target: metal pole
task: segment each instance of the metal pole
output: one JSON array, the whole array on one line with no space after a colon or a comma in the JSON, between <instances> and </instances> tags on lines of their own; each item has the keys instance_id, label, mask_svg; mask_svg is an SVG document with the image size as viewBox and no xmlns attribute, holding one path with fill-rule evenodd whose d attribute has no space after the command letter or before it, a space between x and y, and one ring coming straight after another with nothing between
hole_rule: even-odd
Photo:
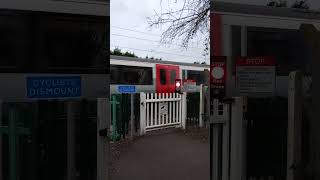
<instances>
[{"instance_id":1,"label":"metal pole","mask_svg":"<svg viewBox=\"0 0 320 180\"><path fill-rule=\"evenodd\" d=\"M226 67L227 67L226 84L226 97L231 97L232 95L232 89L233 85L232 76L233 78L232 72L233 66L231 57L232 55L232 36L231 25L224 25L222 29L222 37L224 41L223 46L223 54L228 57L227 58Z\"/></svg>"},{"instance_id":2,"label":"metal pole","mask_svg":"<svg viewBox=\"0 0 320 180\"><path fill-rule=\"evenodd\" d=\"M16 113L15 108L14 106L10 106L9 109L9 118L8 122L9 132L9 180L17 180L17 165L16 140Z\"/></svg>"},{"instance_id":3,"label":"metal pole","mask_svg":"<svg viewBox=\"0 0 320 180\"><path fill-rule=\"evenodd\" d=\"M37 171L41 165L39 163L39 159L41 158L37 158L40 156L38 156L40 152L38 151L40 151L38 147L39 142L39 138L37 138L37 134L34 130L31 135L32 139L32 157L31 157L34 161L32 165L31 165L32 170L31 175L34 177L38 176L37 175ZM33 122L33 127L31 130L39 128L39 121L40 117L39 112L40 101L35 101L37 102L33 103L33 109L34 107L33 113L34 113L32 117L33 117L32 124Z\"/></svg>"},{"instance_id":4,"label":"metal pole","mask_svg":"<svg viewBox=\"0 0 320 180\"><path fill-rule=\"evenodd\" d=\"M210 89L210 87L208 87L206 92L205 94L206 98L205 96L206 102L206 123L205 127L208 127L209 123L210 125L211 110L210 108L211 104Z\"/></svg>"},{"instance_id":5,"label":"metal pole","mask_svg":"<svg viewBox=\"0 0 320 180\"><path fill-rule=\"evenodd\" d=\"M247 26L241 26L241 56L247 56Z\"/></svg>"},{"instance_id":6,"label":"metal pole","mask_svg":"<svg viewBox=\"0 0 320 180\"><path fill-rule=\"evenodd\" d=\"M0 133L0 179L1 179L5 178L3 176L3 166L2 151L3 146L2 143L2 136ZM0 128L2 125L2 111L3 111L2 107L2 103L3 103L1 99L0 102Z\"/></svg>"},{"instance_id":7,"label":"metal pole","mask_svg":"<svg viewBox=\"0 0 320 180\"><path fill-rule=\"evenodd\" d=\"M222 141L222 180L229 180L229 157L229 149L230 141L229 143L230 133L229 129L230 125L230 104L226 103L224 103L223 106L223 119L225 122L224 126L223 124Z\"/></svg>"},{"instance_id":8,"label":"metal pole","mask_svg":"<svg viewBox=\"0 0 320 180\"><path fill-rule=\"evenodd\" d=\"M242 137L241 141L242 147L242 176L245 180L247 176L247 121L246 116L244 116L243 106L245 97L241 97L242 102L241 107L242 125Z\"/></svg>"},{"instance_id":9,"label":"metal pole","mask_svg":"<svg viewBox=\"0 0 320 180\"><path fill-rule=\"evenodd\" d=\"M212 177L211 175L212 179L210 180L217 180L219 179L221 174L220 170L219 153L220 155L219 134L221 124L217 124L217 121L219 121L218 114L218 109L219 101L218 99L214 99L213 102L213 115L210 119L210 131L212 131L211 138L211 147L212 147L211 151L212 151L211 155L212 167L211 165Z\"/></svg>"},{"instance_id":10,"label":"metal pole","mask_svg":"<svg viewBox=\"0 0 320 180\"><path fill-rule=\"evenodd\" d=\"M204 100L203 95L204 87L202 83L200 86L200 100L199 115L199 127L202 128L203 126L203 121L204 107L203 109L204 105L203 107L204 103L203 104Z\"/></svg>"},{"instance_id":11,"label":"metal pole","mask_svg":"<svg viewBox=\"0 0 320 180\"><path fill-rule=\"evenodd\" d=\"M117 105L116 97L114 96L112 96L112 125L113 123L112 130L112 140L115 141L116 141L117 131L116 126L117 128L116 123Z\"/></svg>"},{"instance_id":12,"label":"metal pole","mask_svg":"<svg viewBox=\"0 0 320 180\"><path fill-rule=\"evenodd\" d=\"M97 180L107 180L109 172L107 166L108 168L109 158L109 140L104 137L99 135L100 130L110 127L109 116L110 118L110 113L109 98L98 98L97 103L97 131L98 129L97 138Z\"/></svg>"},{"instance_id":13,"label":"metal pole","mask_svg":"<svg viewBox=\"0 0 320 180\"><path fill-rule=\"evenodd\" d=\"M145 134L146 118L146 94L142 92L140 94L140 135L144 135Z\"/></svg>"},{"instance_id":14,"label":"metal pole","mask_svg":"<svg viewBox=\"0 0 320 180\"><path fill-rule=\"evenodd\" d=\"M234 102L232 103L231 128L231 141L230 148L231 146L230 159L230 179L240 179L244 178L243 173L244 166L243 151L243 145L244 147L243 140L243 102L241 97L236 97Z\"/></svg>"},{"instance_id":15,"label":"metal pole","mask_svg":"<svg viewBox=\"0 0 320 180\"><path fill-rule=\"evenodd\" d=\"M186 127L186 123L187 113L187 93L185 92L183 92L182 97L182 104L181 102L182 106L182 117L181 124L182 122L182 127L185 131Z\"/></svg>"},{"instance_id":16,"label":"metal pole","mask_svg":"<svg viewBox=\"0 0 320 180\"><path fill-rule=\"evenodd\" d=\"M247 165L246 167L247 161L247 154L246 156L247 148L246 150L247 144L247 123L246 118L243 122L242 137L242 152L243 150L242 157L242 173L244 178L248 177L247 176ZM247 41L248 37L248 30L247 26L243 25L242 27L241 25L241 56L247 56L247 49L248 45ZM275 82L274 84L276 84Z\"/></svg>"},{"instance_id":17,"label":"metal pole","mask_svg":"<svg viewBox=\"0 0 320 180\"><path fill-rule=\"evenodd\" d=\"M213 180L213 142L212 144L213 136L213 125L214 124L210 123L210 180Z\"/></svg>"},{"instance_id":18,"label":"metal pole","mask_svg":"<svg viewBox=\"0 0 320 180\"><path fill-rule=\"evenodd\" d=\"M67 104L67 180L75 180L75 170L76 172L75 165L75 155L76 151L75 150L75 102L73 101L68 101Z\"/></svg>"},{"instance_id":19,"label":"metal pole","mask_svg":"<svg viewBox=\"0 0 320 180\"><path fill-rule=\"evenodd\" d=\"M301 179L301 167L298 166L301 164L301 142L302 142L301 138L302 114L302 75L300 71L290 72L289 78L288 99L288 121L287 144L287 180ZM297 168L291 168L295 166Z\"/></svg>"},{"instance_id":20,"label":"metal pole","mask_svg":"<svg viewBox=\"0 0 320 180\"><path fill-rule=\"evenodd\" d=\"M130 128L130 133L131 139L133 139L134 133L134 94L131 94L131 111L130 115L131 113L130 123L131 127Z\"/></svg>"}]
</instances>

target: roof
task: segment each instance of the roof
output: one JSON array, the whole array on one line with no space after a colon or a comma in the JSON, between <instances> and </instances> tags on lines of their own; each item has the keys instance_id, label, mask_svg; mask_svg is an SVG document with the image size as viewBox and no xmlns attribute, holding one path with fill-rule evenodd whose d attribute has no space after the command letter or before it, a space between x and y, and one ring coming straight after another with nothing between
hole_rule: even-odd
<instances>
[{"instance_id":1,"label":"roof","mask_svg":"<svg viewBox=\"0 0 320 180\"><path fill-rule=\"evenodd\" d=\"M87 15L100 16L105 17L110 16L110 0L26 0L0 0L0 11L7 10L11 10L34 11L59 13L63 13L81 15Z\"/></svg>"},{"instance_id":2,"label":"roof","mask_svg":"<svg viewBox=\"0 0 320 180\"><path fill-rule=\"evenodd\" d=\"M307 19L320 20L320 11L310 10L299 9L293 8L275 7L256 5L252 5L235 3L223 2L214 0L211 0L211 4L213 4L211 7L211 11L224 12L234 13L247 14L261 15L268 16L272 16L283 17L292 18Z\"/></svg>"},{"instance_id":3,"label":"roof","mask_svg":"<svg viewBox=\"0 0 320 180\"><path fill-rule=\"evenodd\" d=\"M178 62L170 61L160 60L156 60L141 58L135 58L131 57L119 56L110 55L110 59L122 60L133 61L144 62L155 63L168 64L181 65L188 66L205 67L211 67L208 65L198 64L188 63Z\"/></svg>"}]
</instances>

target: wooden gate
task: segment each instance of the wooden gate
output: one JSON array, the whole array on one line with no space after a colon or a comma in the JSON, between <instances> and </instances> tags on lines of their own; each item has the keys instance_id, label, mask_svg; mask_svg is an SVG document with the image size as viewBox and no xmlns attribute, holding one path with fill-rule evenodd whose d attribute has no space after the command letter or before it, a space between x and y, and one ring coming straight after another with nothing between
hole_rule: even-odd
<instances>
[{"instance_id":1,"label":"wooden gate","mask_svg":"<svg viewBox=\"0 0 320 180\"><path fill-rule=\"evenodd\" d=\"M166 128L171 127L181 127L185 130L186 108L186 94L170 93L140 93L140 135L144 134L149 131Z\"/></svg>"}]
</instances>

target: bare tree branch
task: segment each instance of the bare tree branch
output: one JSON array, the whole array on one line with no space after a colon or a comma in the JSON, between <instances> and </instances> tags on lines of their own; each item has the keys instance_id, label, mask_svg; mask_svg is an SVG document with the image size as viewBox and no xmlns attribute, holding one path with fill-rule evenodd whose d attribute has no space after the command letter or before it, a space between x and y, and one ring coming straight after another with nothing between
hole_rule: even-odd
<instances>
[{"instance_id":1,"label":"bare tree branch","mask_svg":"<svg viewBox=\"0 0 320 180\"><path fill-rule=\"evenodd\" d=\"M168 1L168 9L166 12L162 12L162 6L160 13L154 11L154 17L148 17L148 22L150 27L158 27L164 25L168 25L168 28L162 33L161 40L162 43L172 43L172 41L178 39L182 38L182 46L187 48L190 41L199 33L205 34L207 38L206 37L204 43L206 46L205 50L208 51L209 39L209 22L210 4L210 0L183 0L183 6L177 10L173 10L170 8L170 0L166 0ZM177 3L179 0L175 0L176 1L171 3ZM164 0L160 0L161 5Z\"/></svg>"}]
</instances>

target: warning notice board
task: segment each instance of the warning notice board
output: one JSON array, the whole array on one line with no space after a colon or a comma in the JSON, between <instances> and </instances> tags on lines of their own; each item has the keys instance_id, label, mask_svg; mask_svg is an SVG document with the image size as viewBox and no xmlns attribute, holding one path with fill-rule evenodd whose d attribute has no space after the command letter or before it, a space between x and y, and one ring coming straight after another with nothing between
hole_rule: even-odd
<instances>
[{"instance_id":1,"label":"warning notice board","mask_svg":"<svg viewBox=\"0 0 320 180\"><path fill-rule=\"evenodd\" d=\"M251 95L259 95L257 94L266 95L273 95L275 90L275 58L271 57L240 57L236 59L236 86L238 91L240 95L250 96Z\"/></svg>"},{"instance_id":2,"label":"warning notice board","mask_svg":"<svg viewBox=\"0 0 320 180\"><path fill-rule=\"evenodd\" d=\"M197 92L197 90L196 81L191 79L185 79L187 80L183 80L183 91L186 92Z\"/></svg>"},{"instance_id":3,"label":"warning notice board","mask_svg":"<svg viewBox=\"0 0 320 180\"><path fill-rule=\"evenodd\" d=\"M168 114L168 103L166 102L161 102L159 103L160 107L160 111L159 109L160 116L162 116Z\"/></svg>"}]
</instances>

